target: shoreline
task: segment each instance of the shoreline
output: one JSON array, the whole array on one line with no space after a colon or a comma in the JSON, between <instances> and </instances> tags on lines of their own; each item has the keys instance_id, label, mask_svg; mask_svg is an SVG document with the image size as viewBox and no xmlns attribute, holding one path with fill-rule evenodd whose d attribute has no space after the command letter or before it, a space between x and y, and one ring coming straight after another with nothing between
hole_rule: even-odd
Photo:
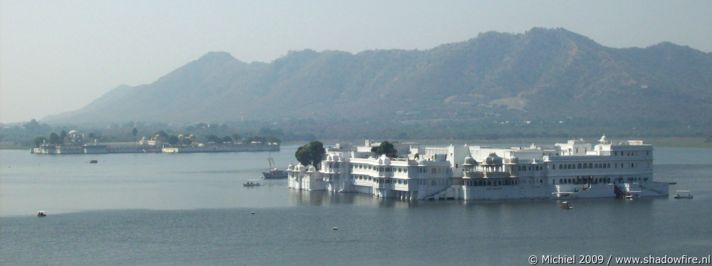
<instances>
[{"instance_id":1,"label":"shoreline","mask_svg":"<svg viewBox=\"0 0 712 266\"><path fill-rule=\"evenodd\" d=\"M532 143L552 143L563 140L558 137L542 137L538 138L509 138L487 139L476 138L468 139L406 139L400 140L395 138L391 141L407 142L414 142L424 144L439 144L443 145L452 144L479 144L483 145L500 144L517 144L528 145ZM705 137L657 137L653 138L641 138L647 143L651 144L656 147L698 148L712 149L712 142L707 142ZM325 143L361 143L364 139L356 140L342 140L328 138L320 140ZM0 150L29 150L33 147L26 146L10 145L0 145ZM301 145L309 140L301 141L284 141L281 145ZM592 139L595 137L585 138L586 139Z\"/></svg>"}]
</instances>

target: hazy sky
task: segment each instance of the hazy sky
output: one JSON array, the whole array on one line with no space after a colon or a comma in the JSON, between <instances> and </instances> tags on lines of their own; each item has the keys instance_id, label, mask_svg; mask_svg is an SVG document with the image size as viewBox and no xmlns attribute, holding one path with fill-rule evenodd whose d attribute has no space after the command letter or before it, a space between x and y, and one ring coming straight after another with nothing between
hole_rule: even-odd
<instances>
[{"instance_id":1,"label":"hazy sky","mask_svg":"<svg viewBox=\"0 0 712 266\"><path fill-rule=\"evenodd\" d=\"M426 49L444 43L468 40L481 32L496 31L521 33L533 27L562 27L587 36L604 45L615 47L647 46L667 40L708 52L712 51L712 1L473 1L333 1L61 1L0 1L0 122L22 121L80 108L120 84L136 85L152 82L162 75L210 51L226 51L242 61L271 61L289 51L302 49L360 51L370 49Z\"/></svg>"}]
</instances>

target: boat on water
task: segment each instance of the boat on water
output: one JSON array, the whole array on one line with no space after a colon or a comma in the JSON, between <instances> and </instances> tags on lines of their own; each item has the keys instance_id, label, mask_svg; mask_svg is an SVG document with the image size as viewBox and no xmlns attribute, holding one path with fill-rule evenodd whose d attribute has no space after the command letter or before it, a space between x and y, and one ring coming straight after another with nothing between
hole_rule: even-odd
<instances>
[{"instance_id":1,"label":"boat on water","mask_svg":"<svg viewBox=\"0 0 712 266\"><path fill-rule=\"evenodd\" d=\"M90 162L88 163L93 164L97 164L98 162L98 160L90 160Z\"/></svg>"},{"instance_id":2,"label":"boat on water","mask_svg":"<svg viewBox=\"0 0 712 266\"><path fill-rule=\"evenodd\" d=\"M247 187L252 187L261 186L261 184L259 182L255 181L248 181L242 184L244 185L242 186Z\"/></svg>"},{"instance_id":3,"label":"boat on water","mask_svg":"<svg viewBox=\"0 0 712 266\"><path fill-rule=\"evenodd\" d=\"M677 199L692 199L693 197L691 191L687 190L677 190L675 195L674 198Z\"/></svg>"},{"instance_id":4,"label":"boat on water","mask_svg":"<svg viewBox=\"0 0 712 266\"><path fill-rule=\"evenodd\" d=\"M573 209L573 207L570 202L566 201L564 201L559 204L559 206L560 208L565 209Z\"/></svg>"},{"instance_id":5,"label":"boat on water","mask_svg":"<svg viewBox=\"0 0 712 266\"><path fill-rule=\"evenodd\" d=\"M273 158L269 156L268 161L269 166L268 170L263 172L263 177L266 179L286 179L288 175L286 170L282 170L277 168Z\"/></svg>"},{"instance_id":6,"label":"boat on water","mask_svg":"<svg viewBox=\"0 0 712 266\"><path fill-rule=\"evenodd\" d=\"M45 211L40 210L39 212L38 210L37 217L46 217L47 215Z\"/></svg>"}]
</instances>

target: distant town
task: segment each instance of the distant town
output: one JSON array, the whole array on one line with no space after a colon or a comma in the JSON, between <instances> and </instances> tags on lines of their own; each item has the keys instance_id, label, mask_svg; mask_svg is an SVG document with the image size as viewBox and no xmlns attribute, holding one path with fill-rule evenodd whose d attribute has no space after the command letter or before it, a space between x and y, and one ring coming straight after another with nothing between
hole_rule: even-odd
<instances>
[{"instance_id":1,"label":"distant town","mask_svg":"<svg viewBox=\"0 0 712 266\"><path fill-rule=\"evenodd\" d=\"M34 147L30 150L34 154L49 154L53 155L74 154L96 154L119 153L195 153L218 152L247 152L270 151L280 151L280 140L272 136L255 136L244 138L237 134L220 137L216 135L209 135L202 137L191 134L183 134L171 135L162 130L156 132L149 136L142 136L137 141L127 142L99 142L97 137L92 133L87 134L76 130L62 131L58 134L53 132L47 137L38 137L34 139ZM138 136L136 128L131 132L134 137Z\"/></svg>"}]
</instances>

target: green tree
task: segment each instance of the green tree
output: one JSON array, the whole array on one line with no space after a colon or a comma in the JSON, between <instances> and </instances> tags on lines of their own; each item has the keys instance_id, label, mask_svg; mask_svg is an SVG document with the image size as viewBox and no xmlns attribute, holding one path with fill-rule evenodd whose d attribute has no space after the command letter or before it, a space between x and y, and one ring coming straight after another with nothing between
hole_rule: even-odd
<instances>
[{"instance_id":1,"label":"green tree","mask_svg":"<svg viewBox=\"0 0 712 266\"><path fill-rule=\"evenodd\" d=\"M278 143L278 144L282 142L276 137L272 136L268 136L267 138L266 136L266 141L270 143Z\"/></svg>"},{"instance_id":2,"label":"green tree","mask_svg":"<svg viewBox=\"0 0 712 266\"><path fill-rule=\"evenodd\" d=\"M138 130L135 126L132 130L132 135L134 138L135 139L138 133Z\"/></svg>"},{"instance_id":3,"label":"green tree","mask_svg":"<svg viewBox=\"0 0 712 266\"><path fill-rule=\"evenodd\" d=\"M41 125L35 120L37 119L33 119L29 122L24 124L24 127L29 130L32 131L36 131L41 129Z\"/></svg>"},{"instance_id":4,"label":"green tree","mask_svg":"<svg viewBox=\"0 0 712 266\"><path fill-rule=\"evenodd\" d=\"M232 134L232 137L233 143L239 143L242 137L239 134L235 133L236 134Z\"/></svg>"},{"instance_id":5,"label":"green tree","mask_svg":"<svg viewBox=\"0 0 712 266\"><path fill-rule=\"evenodd\" d=\"M44 137L38 137L34 138L33 142L35 146L35 147L39 147L39 146L47 141L48 140Z\"/></svg>"},{"instance_id":6,"label":"green tree","mask_svg":"<svg viewBox=\"0 0 712 266\"><path fill-rule=\"evenodd\" d=\"M260 136L252 136L254 137L250 137L243 140L243 143L248 144L252 143L253 142L263 143L265 142L265 138Z\"/></svg>"},{"instance_id":7,"label":"green tree","mask_svg":"<svg viewBox=\"0 0 712 266\"><path fill-rule=\"evenodd\" d=\"M222 139L219 137L215 135L208 135L206 138L207 141L209 142L213 142L217 144L218 144L222 143Z\"/></svg>"},{"instance_id":8,"label":"green tree","mask_svg":"<svg viewBox=\"0 0 712 266\"><path fill-rule=\"evenodd\" d=\"M61 144L60 137L54 132L52 132L49 137L49 144Z\"/></svg>"},{"instance_id":9,"label":"green tree","mask_svg":"<svg viewBox=\"0 0 712 266\"><path fill-rule=\"evenodd\" d=\"M172 135L168 137L167 142L172 145L174 145L178 144L180 140L179 139L177 136L173 135Z\"/></svg>"},{"instance_id":10,"label":"green tree","mask_svg":"<svg viewBox=\"0 0 712 266\"><path fill-rule=\"evenodd\" d=\"M158 139L166 139L170 136L165 132L166 131L160 130L155 133L152 135Z\"/></svg>"},{"instance_id":11,"label":"green tree","mask_svg":"<svg viewBox=\"0 0 712 266\"><path fill-rule=\"evenodd\" d=\"M65 140L67 136L67 132L64 130L62 130L59 136L59 143L57 144L64 144Z\"/></svg>"},{"instance_id":12,"label":"green tree","mask_svg":"<svg viewBox=\"0 0 712 266\"><path fill-rule=\"evenodd\" d=\"M373 147L372 146L371 152L373 152L377 155L379 156L384 154L388 157L393 158L397 156L397 151L392 143L391 143L387 141L382 141L379 146Z\"/></svg>"},{"instance_id":13,"label":"green tree","mask_svg":"<svg viewBox=\"0 0 712 266\"><path fill-rule=\"evenodd\" d=\"M311 164L318 169L320 168L320 164L324 157L325 151L322 143L318 141L313 141L309 143L302 146L298 148L295 154L296 159L303 165L307 165Z\"/></svg>"}]
</instances>

